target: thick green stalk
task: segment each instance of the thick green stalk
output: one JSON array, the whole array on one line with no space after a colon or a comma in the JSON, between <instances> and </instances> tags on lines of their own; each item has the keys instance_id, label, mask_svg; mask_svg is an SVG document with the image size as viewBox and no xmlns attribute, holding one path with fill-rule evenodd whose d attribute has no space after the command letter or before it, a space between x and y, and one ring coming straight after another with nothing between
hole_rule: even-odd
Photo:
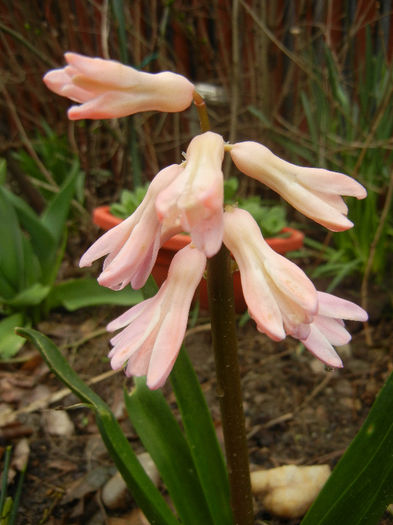
<instances>
[{"instance_id":1,"label":"thick green stalk","mask_svg":"<svg viewBox=\"0 0 393 525\"><path fill-rule=\"evenodd\" d=\"M226 455L231 491L231 503L236 525L252 525L254 520L249 465L248 450L245 426L239 368L234 302L233 283L230 255L224 244L218 254L208 260L208 274L207 274L213 345L216 365L217 387L217 393L220 403Z\"/></svg>"},{"instance_id":2,"label":"thick green stalk","mask_svg":"<svg viewBox=\"0 0 393 525\"><path fill-rule=\"evenodd\" d=\"M235 525L253 525L254 521L247 441L240 380L234 303L233 278L231 268L231 258L227 248L223 245L215 256L208 260L207 269L208 292L212 335L216 366L217 386L217 393L220 403L225 449L231 494L231 504L234 517ZM198 112L202 132L210 131L210 127L205 100L195 91L194 96L194 103Z\"/></svg>"}]
</instances>

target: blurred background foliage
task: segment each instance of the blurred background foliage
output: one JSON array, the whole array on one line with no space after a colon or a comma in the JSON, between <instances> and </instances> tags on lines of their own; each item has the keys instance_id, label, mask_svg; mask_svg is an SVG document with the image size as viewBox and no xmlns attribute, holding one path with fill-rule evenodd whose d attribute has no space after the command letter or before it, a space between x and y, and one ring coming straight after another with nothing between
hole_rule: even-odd
<instances>
[{"instance_id":1,"label":"blurred background foliage","mask_svg":"<svg viewBox=\"0 0 393 525\"><path fill-rule=\"evenodd\" d=\"M350 216L356 226L350 232L329 235L293 211L289 218L308 233L307 250L300 255L307 257L316 276L333 278L331 290L345 279L362 282L362 303L366 308L369 282L389 286L393 227L390 210L393 190L392 161L392 61L393 47L392 8L390 0L302 0L295 2L288 0L203 0L181 1L74 0L67 2L44 0L19 3L3 0L0 4L1 122L1 156L8 159L9 184L39 212L33 195L57 191L62 179L61 158L78 158L85 182L83 199L81 186L76 189L79 202L90 212L94 206L118 200L123 188L133 190L151 179L158 170L167 164L180 161L190 139L199 129L194 107L181 114L145 113L121 120L68 122L65 113L71 102L49 92L40 79L46 70L64 65L63 51L70 50L88 55L116 59L150 72L172 70L190 77L207 100L213 129L232 142L246 139L262 142L291 162L328 168L351 174L367 187L369 194L367 201L349 202ZM252 181L240 178L240 194L279 199ZM78 253L92 240L88 214L78 213L78 226L82 231ZM237 175L229 161L225 163L226 177ZM45 149L49 147L56 151L49 166Z\"/></svg>"}]
</instances>

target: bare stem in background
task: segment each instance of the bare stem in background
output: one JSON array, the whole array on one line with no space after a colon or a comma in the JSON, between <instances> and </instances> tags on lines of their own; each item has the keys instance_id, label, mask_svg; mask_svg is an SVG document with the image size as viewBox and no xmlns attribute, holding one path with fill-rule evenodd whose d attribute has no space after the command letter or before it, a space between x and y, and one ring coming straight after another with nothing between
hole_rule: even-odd
<instances>
[{"instance_id":1,"label":"bare stem in background","mask_svg":"<svg viewBox=\"0 0 393 525\"><path fill-rule=\"evenodd\" d=\"M233 143L236 139L239 101L239 86L240 76L239 72L240 66L239 33L239 0L233 0L232 9L232 65L231 98L230 100L231 104L230 129L229 134L229 142Z\"/></svg>"},{"instance_id":2,"label":"bare stem in background","mask_svg":"<svg viewBox=\"0 0 393 525\"><path fill-rule=\"evenodd\" d=\"M239 0L234 0L232 4L232 13L231 17L232 29L232 55L230 91L230 112L229 135L229 142L234 143L236 139L239 107L239 91L240 73L239 68L240 64L239 33ZM231 164L229 155L224 159L224 165L223 170L226 177L230 175Z\"/></svg>"},{"instance_id":3,"label":"bare stem in background","mask_svg":"<svg viewBox=\"0 0 393 525\"><path fill-rule=\"evenodd\" d=\"M109 60L110 56L108 43L110 26L109 9L108 0L104 0L101 7L101 42L103 57Z\"/></svg>"},{"instance_id":4,"label":"bare stem in background","mask_svg":"<svg viewBox=\"0 0 393 525\"><path fill-rule=\"evenodd\" d=\"M21 139L29 154L33 158L41 172L47 181L53 188L53 189L57 189L58 186L53 178L51 174L46 168L36 153L28 136L24 129L15 106L5 86L2 87L2 92L6 101L9 110L11 114L15 124L19 132Z\"/></svg>"}]
</instances>

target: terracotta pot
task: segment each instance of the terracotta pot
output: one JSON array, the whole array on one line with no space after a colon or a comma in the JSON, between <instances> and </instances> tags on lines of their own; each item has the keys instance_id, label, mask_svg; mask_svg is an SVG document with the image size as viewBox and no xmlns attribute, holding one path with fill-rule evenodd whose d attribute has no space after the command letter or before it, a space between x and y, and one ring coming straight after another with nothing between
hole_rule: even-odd
<instances>
[{"instance_id":1,"label":"terracotta pot","mask_svg":"<svg viewBox=\"0 0 393 525\"><path fill-rule=\"evenodd\" d=\"M191 240L190 236L183 234L177 234L165 243L159 251L156 263L153 269L152 274L159 286L166 278L169 266L172 259L176 252L188 244ZM303 246L304 234L296 229L286 227L281 232L289 234L286 238L275 237L266 239L266 241L277 253L284 254L289 251L297 250ZM93 210L93 222L104 230L108 230L120 223L123 220L111 214L109 210L109 206L101 206ZM236 311L239 313L246 311L246 306L242 291L239 271L235 271L233 275L234 281L235 303ZM200 307L204 309L208 308L207 284L205 279L202 279L198 292L198 296L200 303Z\"/></svg>"}]
</instances>

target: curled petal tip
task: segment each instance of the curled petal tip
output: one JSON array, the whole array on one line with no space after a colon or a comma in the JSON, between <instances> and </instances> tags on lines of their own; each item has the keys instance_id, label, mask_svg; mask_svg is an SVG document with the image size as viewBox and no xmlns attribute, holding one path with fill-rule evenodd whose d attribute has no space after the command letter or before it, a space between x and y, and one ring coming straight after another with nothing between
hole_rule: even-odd
<instances>
[{"instance_id":1,"label":"curled petal tip","mask_svg":"<svg viewBox=\"0 0 393 525\"><path fill-rule=\"evenodd\" d=\"M74 120L79 120L85 117L81 116L80 115L80 107L78 106L72 106L68 109L67 114L67 116L69 120L73 121Z\"/></svg>"},{"instance_id":2,"label":"curled petal tip","mask_svg":"<svg viewBox=\"0 0 393 525\"><path fill-rule=\"evenodd\" d=\"M359 184L360 188L358 190L356 194L354 194L355 197L360 200L366 198L367 196L367 192L366 188Z\"/></svg>"},{"instance_id":3,"label":"curled petal tip","mask_svg":"<svg viewBox=\"0 0 393 525\"><path fill-rule=\"evenodd\" d=\"M79 262L79 267L82 268L86 267L91 266L92 262L88 259L83 256L82 256Z\"/></svg>"},{"instance_id":4,"label":"curled petal tip","mask_svg":"<svg viewBox=\"0 0 393 525\"><path fill-rule=\"evenodd\" d=\"M335 360L331 359L333 360L327 365L335 368L344 368L344 365L341 359L337 356L337 359Z\"/></svg>"}]
</instances>

